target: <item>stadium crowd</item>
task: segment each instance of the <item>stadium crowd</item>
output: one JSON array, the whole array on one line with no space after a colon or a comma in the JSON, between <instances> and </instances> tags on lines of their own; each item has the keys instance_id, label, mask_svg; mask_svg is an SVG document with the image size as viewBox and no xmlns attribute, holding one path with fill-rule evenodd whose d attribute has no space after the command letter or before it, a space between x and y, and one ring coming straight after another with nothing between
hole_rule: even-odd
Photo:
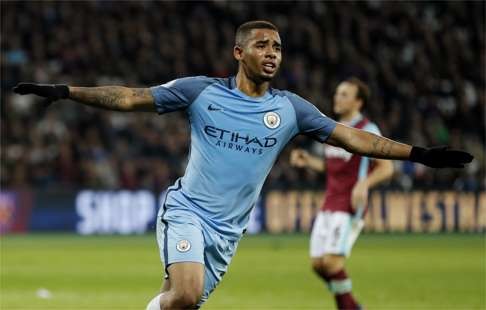
<instances>
[{"instance_id":1,"label":"stadium crowd","mask_svg":"<svg viewBox=\"0 0 486 310\"><path fill-rule=\"evenodd\" d=\"M372 99L366 108L366 114L379 125L384 135L407 143L428 146L445 144L471 152L477 159L465 169L435 170L411 163L395 163L397 170L392 186L425 188L438 187L471 190L485 189L485 69L484 2L392 2L371 0L363 2L237 2L229 1L195 2L158 2L153 1L127 2L98 1L82 2L2 2L1 73L1 187L30 187L60 190L75 188L131 189L144 188L161 191L183 173L188 154L189 127L183 112L162 116L146 113L122 113L98 110L68 101L57 102L47 109L38 104L39 98L14 95L10 90L17 82L64 83L77 86L120 85L143 87L157 85L179 77L192 75L227 76L235 73L236 65L232 55L235 28L242 22L253 19L268 19L279 27L284 46L284 62L273 87L292 90L312 102L326 114L332 116L332 92L339 81L353 75L365 80L372 89ZM322 187L322 175L290 167L287 158L291 148L297 146L319 149L310 139L298 137L282 154L266 183L266 187Z\"/></svg>"}]
</instances>

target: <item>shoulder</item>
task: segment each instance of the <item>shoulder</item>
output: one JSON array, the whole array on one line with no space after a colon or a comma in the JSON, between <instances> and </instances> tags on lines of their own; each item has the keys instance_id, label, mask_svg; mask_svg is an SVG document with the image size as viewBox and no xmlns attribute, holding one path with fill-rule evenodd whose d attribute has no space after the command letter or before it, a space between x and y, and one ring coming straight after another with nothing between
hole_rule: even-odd
<instances>
[{"instance_id":1,"label":"shoulder","mask_svg":"<svg viewBox=\"0 0 486 310\"><path fill-rule=\"evenodd\" d=\"M192 102L203 91L209 86L214 84L225 85L229 85L229 78L215 78L204 76L191 76L189 77L184 77L175 79L163 84L156 86L150 88L156 101L163 100L174 100L188 102Z\"/></svg>"},{"instance_id":2,"label":"shoulder","mask_svg":"<svg viewBox=\"0 0 486 310\"><path fill-rule=\"evenodd\" d=\"M336 122L326 116L315 106L307 100L292 92L285 90L284 91L272 89L272 93L276 96L281 96L286 98L289 102L295 114L295 118L298 131L301 133L309 135L320 142L325 142L333 130L336 125Z\"/></svg>"},{"instance_id":3,"label":"shoulder","mask_svg":"<svg viewBox=\"0 0 486 310\"><path fill-rule=\"evenodd\" d=\"M271 93L275 96L281 97L286 99L290 104L297 115L307 112L311 112L309 111L315 112L319 110L311 103L305 99L298 95L290 91L286 90L272 89Z\"/></svg>"},{"instance_id":4,"label":"shoulder","mask_svg":"<svg viewBox=\"0 0 486 310\"><path fill-rule=\"evenodd\" d=\"M298 119L303 115L313 114L313 115L317 114L321 115L322 113L310 102L298 95L288 90L284 90L272 89L272 93L274 96L278 96L286 98L291 105L296 114Z\"/></svg>"},{"instance_id":5,"label":"shoulder","mask_svg":"<svg viewBox=\"0 0 486 310\"><path fill-rule=\"evenodd\" d=\"M229 85L229 79L219 78L213 78L205 76L193 76L189 77L186 77L175 79L166 83L156 86L150 88L154 101L157 110L160 114L177 110L185 109L193 103L207 87L217 84L222 85Z\"/></svg>"},{"instance_id":6,"label":"shoulder","mask_svg":"<svg viewBox=\"0 0 486 310\"><path fill-rule=\"evenodd\" d=\"M290 91L286 90L281 90L272 88L271 91L271 92L274 96L278 96L287 98L292 104L306 103L311 104L308 101L296 94Z\"/></svg>"},{"instance_id":7,"label":"shoulder","mask_svg":"<svg viewBox=\"0 0 486 310\"><path fill-rule=\"evenodd\" d=\"M168 88L187 88L192 89L196 88L197 89L204 88L210 85L215 84L225 85L229 85L229 78L218 78L203 76L192 76L186 77L178 78L161 85L160 86Z\"/></svg>"}]
</instances>

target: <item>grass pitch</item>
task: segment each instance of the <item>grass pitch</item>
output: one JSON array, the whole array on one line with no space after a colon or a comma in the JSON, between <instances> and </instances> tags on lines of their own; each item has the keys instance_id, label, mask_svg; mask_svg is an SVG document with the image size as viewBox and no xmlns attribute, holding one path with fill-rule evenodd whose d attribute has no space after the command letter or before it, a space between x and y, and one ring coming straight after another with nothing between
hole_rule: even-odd
<instances>
[{"instance_id":1,"label":"grass pitch","mask_svg":"<svg viewBox=\"0 0 486 310\"><path fill-rule=\"evenodd\" d=\"M129 237L121 236L95 236L89 237L64 234L5 236L1 238L0 275L0 309L145 309L146 304L157 292L161 282L163 268L160 264L154 235ZM353 280L354 292L359 301L371 310L376 309L486 309L486 244L484 235L375 235L362 235L353 250L347 269ZM308 235L283 235L279 236L261 235L244 237L226 276L202 309L333 309L334 301L322 282L311 272L308 256Z\"/></svg>"}]
</instances>

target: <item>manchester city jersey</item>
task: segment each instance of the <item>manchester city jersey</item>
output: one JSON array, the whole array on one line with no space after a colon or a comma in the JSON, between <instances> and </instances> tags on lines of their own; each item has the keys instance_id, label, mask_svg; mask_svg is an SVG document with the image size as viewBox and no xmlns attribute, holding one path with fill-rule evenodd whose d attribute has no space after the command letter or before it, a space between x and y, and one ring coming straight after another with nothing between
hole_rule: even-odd
<instances>
[{"instance_id":1,"label":"manchester city jersey","mask_svg":"<svg viewBox=\"0 0 486 310\"><path fill-rule=\"evenodd\" d=\"M251 209L257 200L266 177L281 151L292 138L299 134L305 134L320 142L325 142L337 124L308 102L291 92L270 89L261 97L249 97L237 88L235 78L212 78L200 76L179 79L151 88L158 114L179 110L186 110L191 130L191 145L189 159L184 176L180 179L168 190L164 208L177 208L190 211L198 216L215 230L230 239L238 239L246 227Z\"/></svg>"}]
</instances>

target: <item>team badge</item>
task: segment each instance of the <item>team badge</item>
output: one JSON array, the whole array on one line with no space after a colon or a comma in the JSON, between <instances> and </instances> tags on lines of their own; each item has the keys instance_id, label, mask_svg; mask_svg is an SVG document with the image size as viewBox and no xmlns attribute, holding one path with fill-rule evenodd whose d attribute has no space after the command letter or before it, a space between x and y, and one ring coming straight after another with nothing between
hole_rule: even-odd
<instances>
[{"instance_id":1,"label":"team badge","mask_svg":"<svg viewBox=\"0 0 486 310\"><path fill-rule=\"evenodd\" d=\"M273 129L277 128L280 124L280 117L277 113L273 112L266 112L263 118L264 122L264 123L268 128Z\"/></svg>"},{"instance_id":2,"label":"team badge","mask_svg":"<svg viewBox=\"0 0 486 310\"><path fill-rule=\"evenodd\" d=\"M190 242L187 240L181 240L177 243L176 248L179 252L186 252L190 250L191 246Z\"/></svg>"}]
</instances>

